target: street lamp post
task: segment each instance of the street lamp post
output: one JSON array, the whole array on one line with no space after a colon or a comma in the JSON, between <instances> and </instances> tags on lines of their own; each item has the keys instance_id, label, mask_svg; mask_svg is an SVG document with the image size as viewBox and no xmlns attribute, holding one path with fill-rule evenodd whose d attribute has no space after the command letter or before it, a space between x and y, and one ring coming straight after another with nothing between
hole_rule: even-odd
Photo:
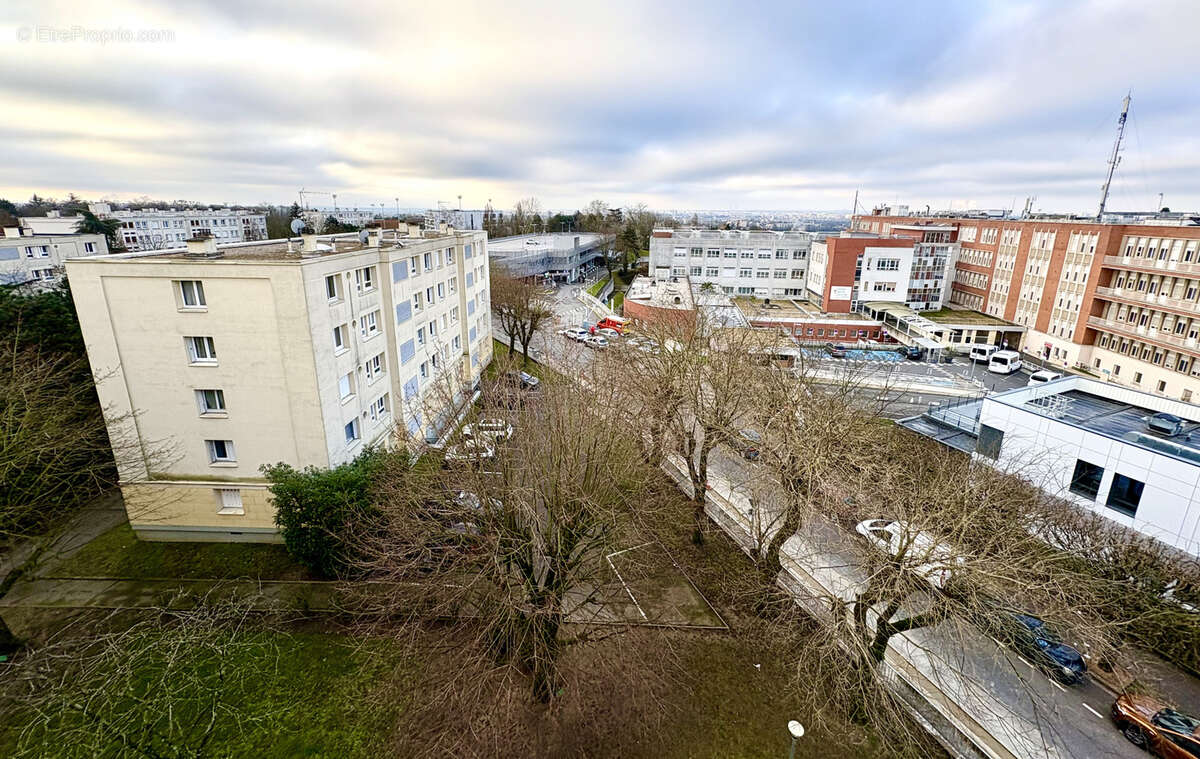
<instances>
[{"instance_id":1,"label":"street lamp post","mask_svg":"<svg viewBox=\"0 0 1200 759\"><path fill-rule=\"evenodd\" d=\"M787 725L791 738L791 743L789 753L789 759L795 759L796 740L804 736L804 728L800 722L795 720L790 720Z\"/></svg>"}]
</instances>

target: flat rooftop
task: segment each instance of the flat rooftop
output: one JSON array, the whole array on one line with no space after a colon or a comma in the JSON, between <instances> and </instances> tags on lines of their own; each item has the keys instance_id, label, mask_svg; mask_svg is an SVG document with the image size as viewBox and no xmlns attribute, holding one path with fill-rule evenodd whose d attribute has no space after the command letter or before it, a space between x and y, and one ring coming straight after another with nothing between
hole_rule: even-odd
<instances>
[{"instance_id":1,"label":"flat rooftop","mask_svg":"<svg viewBox=\"0 0 1200 759\"><path fill-rule=\"evenodd\" d=\"M794 299L771 298L769 304L763 299L758 299L745 296L734 297L733 302L746 317L760 319L767 318L850 321L867 321L864 315L856 312L829 314L812 304Z\"/></svg>"},{"instance_id":2,"label":"flat rooftop","mask_svg":"<svg viewBox=\"0 0 1200 759\"><path fill-rule=\"evenodd\" d=\"M452 237L457 232L469 232L469 230L452 230L444 234L429 230L423 232L421 237L410 237L385 229L378 244L359 242L358 233L330 236L317 236L317 253L302 254L302 241L298 238L283 238L265 241L217 244L217 255L196 255L184 247L153 251L139 251L102 256L86 257L70 260L84 262L101 261L118 263L131 261L154 262L176 262L199 263L208 261L217 262L294 262L373 249L386 249L418 245L427 240Z\"/></svg>"},{"instance_id":3,"label":"flat rooftop","mask_svg":"<svg viewBox=\"0 0 1200 759\"><path fill-rule=\"evenodd\" d=\"M999 318L973 310L945 307L939 310L919 312L921 316L941 324L992 325L996 326L1018 326Z\"/></svg>"},{"instance_id":4,"label":"flat rooftop","mask_svg":"<svg viewBox=\"0 0 1200 759\"><path fill-rule=\"evenodd\" d=\"M602 235L595 233L584 233L549 233L522 235L493 239L488 241L488 250L490 254L505 255L543 250L571 250L575 248L575 242L578 238L578 246L582 249L593 247L600 244L604 239Z\"/></svg>"},{"instance_id":5,"label":"flat rooftop","mask_svg":"<svg viewBox=\"0 0 1200 759\"><path fill-rule=\"evenodd\" d=\"M686 310L693 309L694 303L690 285L686 277L673 281L640 276L634 279L625 295L625 302L633 301L650 307Z\"/></svg>"}]
</instances>

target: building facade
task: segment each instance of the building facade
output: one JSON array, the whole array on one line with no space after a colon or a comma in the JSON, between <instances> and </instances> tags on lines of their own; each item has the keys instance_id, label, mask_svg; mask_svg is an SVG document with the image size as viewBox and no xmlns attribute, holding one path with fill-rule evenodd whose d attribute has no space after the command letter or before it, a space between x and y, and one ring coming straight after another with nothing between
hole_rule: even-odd
<instances>
[{"instance_id":1,"label":"building facade","mask_svg":"<svg viewBox=\"0 0 1200 759\"><path fill-rule=\"evenodd\" d=\"M1200 435L1200 407L1075 374L1049 383L999 393L901 421L904 426L965 451L999 468L1019 474L1045 491L1125 527L1149 535L1192 556L1200 556ZM1168 414L1179 426L1155 427L1148 423L1157 414Z\"/></svg>"},{"instance_id":2,"label":"building facade","mask_svg":"<svg viewBox=\"0 0 1200 759\"><path fill-rule=\"evenodd\" d=\"M813 235L802 232L775 232L679 228L675 229L654 229L650 239L650 274L659 281L687 276L693 284L713 284L727 294L779 299L804 297Z\"/></svg>"},{"instance_id":3,"label":"building facade","mask_svg":"<svg viewBox=\"0 0 1200 759\"><path fill-rule=\"evenodd\" d=\"M850 232L813 244L807 287L809 300L831 314L858 311L863 303L900 303L915 311L942 309L949 297L953 266L959 252L953 227L904 227L896 225L887 236Z\"/></svg>"},{"instance_id":4,"label":"building facade","mask_svg":"<svg viewBox=\"0 0 1200 759\"><path fill-rule=\"evenodd\" d=\"M375 233L363 244L356 236L220 246L211 238L189 240L188 250L69 260L67 269L99 395L117 455L122 490L133 529L145 540L278 540L261 466L282 461L297 467L334 467L351 460L371 444L416 446L441 439L466 403L492 353L486 236L482 232L418 233L414 236Z\"/></svg>"},{"instance_id":5,"label":"building facade","mask_svg":"<svg viewBox=\"0 0 1200 759\"><path fill-rule=\"evenodd\" d=\"M962 218L950 216L888 216L873 214L853 217L853 231L887 235L896 227L931 225L955 227L961 251L953 272L950 302L1023 325L1028 330L1020 349L1058 366L1087 370L1108 381L1187 401L1200 398L1200 227L1152 219L1137 223L1107 223L1065 218L1028 219Z\"/></svg>"},{"instance_id":6,"label":"building facade","mask_svg":"<svg viewBox=\"0 0 1200 759\"><path fill-rule=\"evenodd\" d=\"M120 238L125 247L130 251L163 250L184 246L188 240L198 236L210 236L219 243L228 243L267 240L266 214L240 209L167 209L112 210L107 204L93 204L89 210L103 218L115 219L120 222Z\"/></svg>"},{"instance_id":7,"label":"building facade","mask_svg":"<svg viewBox=\"0 0 1200 759\"><path fill-rule=\"evenodd\" d=\"M602 264L605 250L612 238L600 234L586 233L543 233L498 238L489 241L488 251L493 265L504 270L513 276L524 277L542 276L566 282L577 282L586 268Z\"/></svg>"},{"instance_id":8,"label":"building facade","mask_svg":"<svg viewBox=\"0 0 1200 759\"><path fill-rule=\"evenodd\" d=\"M64 261L75 258L107 255L109 251L105 235L93 234L82 234L69 231L41 234L33 232L21 219L22 226L2 229L3 235L0 239L0 284L9 285L33 284L40 286L51 286L62 278Z\"/></svg>"}]
</instances>

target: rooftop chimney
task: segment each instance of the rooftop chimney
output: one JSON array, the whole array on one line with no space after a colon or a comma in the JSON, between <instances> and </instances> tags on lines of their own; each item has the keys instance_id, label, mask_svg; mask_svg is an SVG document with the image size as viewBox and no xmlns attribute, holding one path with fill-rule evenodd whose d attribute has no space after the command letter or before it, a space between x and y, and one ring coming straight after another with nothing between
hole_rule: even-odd
<instances>
[{"instance_id":1,"label":"rooftop chimney","mask_svg":"<svg viewBox=\"0 0 1200 759\"><path fill-rule=\"evenodd\" d=\"M438 234L448 234L449 230L449 226L447 222L442 221L438 223Z\"/></svg>"},{"instance_id":2,"label":"rooftop chimney","mask_svg":"<svg viewBox=\"0 0 1200 759\"><path fill-rule=\"evenodd\" d=\"M314 234L301 234L302 245L301 252L302 256L314 256L319 254L317 243L317 236Z\"/></svg>"},{"instance_id":3,"label":"rooftop chimney","mask_svg":"<svg viewBox=\"0 0 1200 759\"><path fill-rule=\"evenodd\" d=\"M18 227L7 227L3 229L3 236L7 238L13 238L21 236L21 229Z\"/></svg>"},{"instance_id":4,"label":"rooftop chimney","mask_svg":"<svg viewBox=\"0 0 1200 759\"><path fill-rule=\"evenodd\" d=\"M382 230L379 228L370 228L368 231L368 236L367 243L368 247L380 247L382 235Z\"/></svg>"},{"instance_id":5,"label":"rooftop chimney","mask_svg":"<svg viewBox=\"0 0 1200 759\"><path fill-rule=\"evenodd\" d=\"M186 241L187 251L187 255L198 257L216 257L220 255L217 246L217 242L215 238L207 236L191 238Z\"/></svg>"},{"instance_id":6,"label":"rooftop chimney","mask_svg":"<svg viewBox=\"0 0 1200 759\"><path fill-rule=\"evenodd\" d=\"M419 224L408 223L406 224L407 230L407 236L411 238L418 238L422 237L422 232Z\"/></svg>"}]
</instances>

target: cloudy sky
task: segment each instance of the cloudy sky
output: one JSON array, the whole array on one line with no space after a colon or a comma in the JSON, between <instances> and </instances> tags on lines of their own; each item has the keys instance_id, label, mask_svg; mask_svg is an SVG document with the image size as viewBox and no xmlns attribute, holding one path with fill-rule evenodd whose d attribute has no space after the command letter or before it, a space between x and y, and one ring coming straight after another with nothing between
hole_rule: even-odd
<instances>
[{"instance_id":1,"label":"cloudy sky","mask_svg":"<svg viewBox=\"0 0 1200 759\"><path fill-rule=\"evenodd\" d=\"M31 194L190 199L211 202L291 202L300 186L339 193L339 206L382 202L420 207L446 200L477 208L490 198L499 208L533 195L549 208L574 208L596 197L615 205L642 201L655 208L845 209L859 188L861 202L1020 207L1029 194L1044 211L1091 211L1096 204L1122 96L1133 89L1133 113L1110 208L1149 208L1162 191L1169 207L1200 209L1200 2L1155 0L879 2L622 2L307 2L303 0L2 0L0 15L0 196L23 200Z\"/></svg>"}]
</instances>

